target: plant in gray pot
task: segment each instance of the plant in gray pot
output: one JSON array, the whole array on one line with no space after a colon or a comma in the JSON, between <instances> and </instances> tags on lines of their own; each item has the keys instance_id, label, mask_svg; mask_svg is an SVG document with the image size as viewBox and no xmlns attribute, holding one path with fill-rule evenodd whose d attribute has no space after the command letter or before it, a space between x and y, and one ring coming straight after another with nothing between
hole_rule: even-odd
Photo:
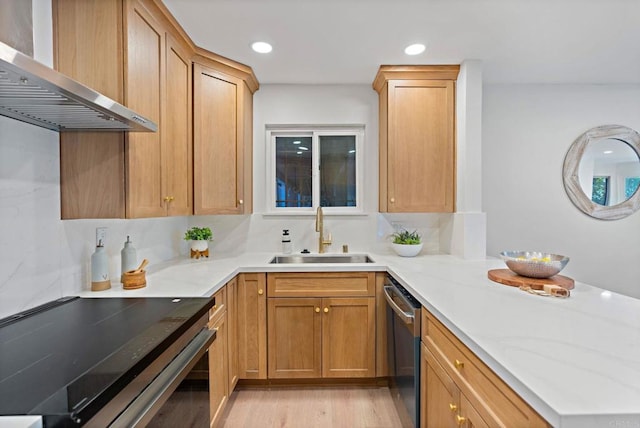
<instances>
[{"instance_id":1,"label":"plant in gray pot","mask_svg":"<svg viewBox=\"0 0 640 428\"><path fill-rule=\"evenodd\" d=\"M185 232L184 240L191 241L191 258L199 259L201 255L202 256L209 256L208 242L213 239L213 235L211 229L208 227L192 227Z\"/></svg>"},{"instance_id":2,"label":"plant in gray pot","mask_svg":"<svg viewBox=\"0 0 640 428\"><path fill-rule=\"evenodd\" d=\"M396 232L392 235L393 239L392 246L393 250L401 257L413 257L419 254L422 249L423 245L421 241L421 237L416 231L410 232L406 230Z\"/></svg>"}]
</instances>

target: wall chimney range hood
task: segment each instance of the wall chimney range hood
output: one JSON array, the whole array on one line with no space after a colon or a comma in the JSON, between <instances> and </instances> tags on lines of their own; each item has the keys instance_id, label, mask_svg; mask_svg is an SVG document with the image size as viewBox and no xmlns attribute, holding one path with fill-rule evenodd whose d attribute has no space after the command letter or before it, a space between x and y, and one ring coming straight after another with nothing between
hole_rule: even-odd
<instances>
[{"instance_id":1,"label":"wall chimney range hood","mask_svg":"<svg viewBox=\"0 0 640 428\"><path fill-rule=\"evenodd\" d=\"M107 97L60 73L40 63L5 44L0 41L0 114L18 120L59 132L72 131L140 131L153 132L157 131L157 124Z\"/></svg>"}]
</instances>

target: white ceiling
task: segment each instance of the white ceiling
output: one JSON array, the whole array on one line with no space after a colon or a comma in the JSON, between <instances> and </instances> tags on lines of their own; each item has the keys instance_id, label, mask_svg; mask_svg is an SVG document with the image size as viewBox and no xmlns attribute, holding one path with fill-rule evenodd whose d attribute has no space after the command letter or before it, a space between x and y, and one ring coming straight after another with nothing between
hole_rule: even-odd
<instances>
[{"instance_id":1,"label":"white ceiling","mask_svg":"<svg viewBox=\"0 0 640 428\"><path fill-rule=\"evenodd\" d=\"M283 83L332 84L371 83L380 64L457 64L466 59L478 59L483 61L484 82L492 83L640 83L640 0L163 0L197 45L250 66L261 83ZM404 46L418 42L426 43L427 51L411 58L403 53ZM274 48L271 54L257 54L250 49L250 44L257 40L270 42Z\"/></svg>"}]
</instances>

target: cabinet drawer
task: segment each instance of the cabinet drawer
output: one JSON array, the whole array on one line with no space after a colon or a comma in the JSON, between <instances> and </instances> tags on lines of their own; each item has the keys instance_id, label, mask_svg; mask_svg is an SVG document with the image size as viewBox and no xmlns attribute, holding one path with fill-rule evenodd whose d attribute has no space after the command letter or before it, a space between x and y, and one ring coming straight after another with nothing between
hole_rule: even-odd
<instances>
[{"instance_id":1,"label":"cabinet drawer","mask_svg":"<svg viewBox=\"0 0 640 428\"><path fill-rule=\"evenodd\" d=\"M268 273L267 278L267 287L268 297L342 297L375 296L375 272L323 272L321 273Z\"/></svg>"},{"instance_id":2,"label":"cabinet drawer","mask_svg":"<svg viewBox=\"0 0 640 428\"><path fill-rule=\"evenodd\" d=\"M476 409L489 409L489 413L484 417L488 420L495 416L504 426L531 427L539 427L548 426L540 416L490 369L442 324L423 308L423 341L429 350L449 374Z\"/></svg>"},{"instance_id":3,"label":"cabinet drawer","mask_svg":"<svg viewBox=\"0 0 640 428\"><path fill-rule=\"evenodd\" d=\"M217 317L218 315L223 313L226 309L226 286L225 286L219 290L213 295L212 299L214 302L213 306L209 309L209 319L210 321Z\"/></svg>"}]
</instances>

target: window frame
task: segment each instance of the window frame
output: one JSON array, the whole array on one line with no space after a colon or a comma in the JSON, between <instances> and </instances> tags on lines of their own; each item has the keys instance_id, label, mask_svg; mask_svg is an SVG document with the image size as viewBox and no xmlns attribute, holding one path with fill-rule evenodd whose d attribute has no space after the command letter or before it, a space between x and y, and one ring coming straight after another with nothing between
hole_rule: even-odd
<instances>
[{"instance_id":1,"label":"window frame","mask_svg":"<svg viewBox=\"0 0 640 428\"><path fill-rule=\"evenodd\" d=\"M319 168L320 156L319 140L321 136L338 136L353 135L355 139L355 165L356 207L322 207L324 215L364 215L363 198L364 189L363 170L364 161L363 152L365 133L365 125L266 125L266 154L267 164L265 189L266 193L266 204L265 215L315 215L320 201L320 172ZM284 137L312 137L312 145L311 149L312 157L312 207L276 207L276 137Z\"/></svg>"}]
</instances>

